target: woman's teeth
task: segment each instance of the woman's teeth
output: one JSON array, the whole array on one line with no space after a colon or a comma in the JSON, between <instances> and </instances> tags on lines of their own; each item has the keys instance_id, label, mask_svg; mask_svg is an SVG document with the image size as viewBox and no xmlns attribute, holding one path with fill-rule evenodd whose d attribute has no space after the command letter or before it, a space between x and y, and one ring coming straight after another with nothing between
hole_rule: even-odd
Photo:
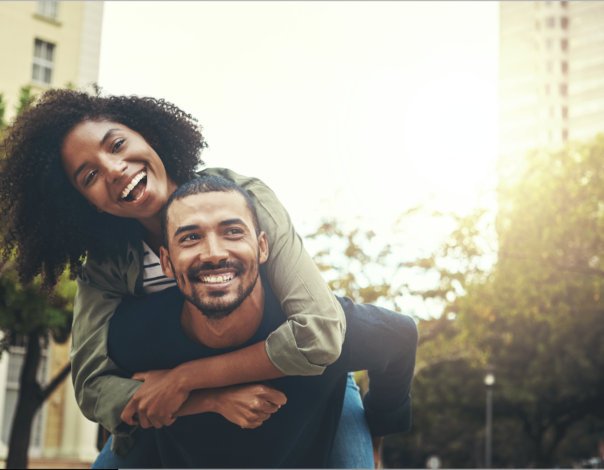
<instances>
[{"instance_id":1,"label":"woman's teeth","mask_svg":"<svg viewBox=\"0 0 604 470\"><path fill-rule=\"evenodd\" d=\"M203 277L201 278L202 282L207 283L219 283L228 281L232 280L233 276L232 274L225 274L227 275L217 276L211 276Z\"/></svg>"},{"instance_id":2,"label":"woman's teeth","mask_svg":"<svg viewBox=\"0 0 604 470\"><path fill-rule=\"evenodd\" d=\"M122 199L124 199L129 195L132 190L146 175L146 171L142 171L136 176L134 178L131 182L123 191L121 195Z\"/></svg>"}]
</instances>

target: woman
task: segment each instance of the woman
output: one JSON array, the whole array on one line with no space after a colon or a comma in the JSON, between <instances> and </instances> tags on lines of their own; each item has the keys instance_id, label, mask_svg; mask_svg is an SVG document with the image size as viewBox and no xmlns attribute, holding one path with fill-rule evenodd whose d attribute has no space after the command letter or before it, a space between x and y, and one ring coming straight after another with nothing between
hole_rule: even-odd
<instances>
[{"instance_id":1,"label":"woman","mask_svg":"<svg viewBox=\"0 0 604 470\"><path fill-rule=\"evenodd\" d=\"M3 146L6 154L0 176L0 201L5 233L3 254L6 259L17 245L15 256L21 281L26 284L41 273L44 287L50 291L67 265L73 278L79 274L74 316L71 356L76 397L83 413L115 434L112 450L127 461L119 461L120 467L141 465L140 455L149 455L140 448L149 440L140 440L130 453L137 436L136 416L127 414L130 405L162 381L152 374L143 378L145 383L126 377L106 355L107 325L118 304L127 296L142 296L167 285L150 271L154 263L147 257L157 254L162 241L159 216L164 203L177 186L192 178L197 167L203 163L198 156L206 145L194 118L167 102L150 98L93 96L70 90L49 90L38 99L36 105L17 118L6 133ZM200 374L199 388L213 388L264 380L286 375L316 375L338 358L345 331L344 314L309 257L286 212L271 191L257 179L245 178L229 170L207 169L206 173L218 174L238 183L251 194L271 249L266 274L289 319L263 343L206 361ZM371 454L366 423L352 418L352 428L346 424L351 416L363 416L358 395L349 386L342 421L333 456L342 455L349 460L332 462L335 467L367 467ZM170 424L173 415L186 399L186 391L167 404L151 404L148 409L134 407L143 428ZM360 460L354 460L355 452L361 450ZM82 259L88 258L82 270Z\"/></svg>"}]
</instances>

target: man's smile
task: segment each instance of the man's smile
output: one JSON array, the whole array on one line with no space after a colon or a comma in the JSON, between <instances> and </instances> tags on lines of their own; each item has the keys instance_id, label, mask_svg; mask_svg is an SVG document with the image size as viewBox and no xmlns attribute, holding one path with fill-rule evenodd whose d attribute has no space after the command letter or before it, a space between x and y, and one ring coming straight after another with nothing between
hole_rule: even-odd
<instances>
[{"instance_id":1,"label":"man's smile","mask_svg":"<svg viewBox=\"0 0 604 470\"><path fill-rule=\"evenodd\" d=\"M216 284L225 285L229 282L233 280L238 274L234 271L228 271L226 272L207 274L197 276L201 283L208 284Z\"/></svg>"}]
</instances>

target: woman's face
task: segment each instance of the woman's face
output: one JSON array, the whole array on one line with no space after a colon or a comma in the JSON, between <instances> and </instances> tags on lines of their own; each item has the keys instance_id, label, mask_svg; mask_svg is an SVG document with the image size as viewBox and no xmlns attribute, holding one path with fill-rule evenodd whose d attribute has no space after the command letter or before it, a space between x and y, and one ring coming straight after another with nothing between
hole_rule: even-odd
<instances>
[{"instance_id":1,"label":"woman's face","mask_svg":"<svg viewBox=\"0 0 604 470\"><path fill-rule=\"evenodd\" d=\"M141 219L157 216L177 186L167 175L162 161L154 150L141 135L124 125L113 122L104 122L84 121L76 126L67 136L62 144L61 155L62 165L70 181L96 210L121 217Z\"/></svg>"}]
</instances>

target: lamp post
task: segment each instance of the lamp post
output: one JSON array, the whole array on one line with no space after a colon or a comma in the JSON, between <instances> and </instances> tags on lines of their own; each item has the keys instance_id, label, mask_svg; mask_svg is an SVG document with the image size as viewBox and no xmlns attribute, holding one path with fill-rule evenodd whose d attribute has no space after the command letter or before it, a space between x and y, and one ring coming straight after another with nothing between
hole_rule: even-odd
<instances>
[{"instance_id":1,"label":"lamp post","mask_svg":"<svg viewBox=\"0 0 604 470\"><path fill-rule=\"evenodd\" d=\"M486 399L486 431L485 435L486 439L485 454L485 468L489 469L491 468L492 446L492 388L495 381L494 370L494 366L488 366L484 381L487 390Z\"/></svg>"}]
</instances>

